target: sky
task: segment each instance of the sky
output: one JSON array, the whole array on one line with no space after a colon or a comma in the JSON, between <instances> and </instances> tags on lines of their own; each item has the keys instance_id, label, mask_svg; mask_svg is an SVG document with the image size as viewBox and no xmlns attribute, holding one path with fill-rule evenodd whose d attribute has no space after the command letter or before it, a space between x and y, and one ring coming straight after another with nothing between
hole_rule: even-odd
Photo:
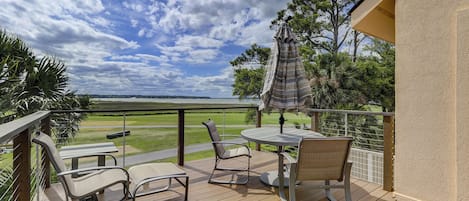
<instances>
[{"instance_id":1,"label":"sky","mask_svg":"<svg viewBox=\"0 0 469 201\"><path fill-rule=\"evenodd\" d=\"M0 28L23 39L37 55L48 55L58 58L66 64L69 78L69 88L79 94L134 95L157 95L227 97L232 97L233 70L229 63L247 49L254 43L267 47L271 47L274 31L269 28L270 22L275 18L278 11L286 7L288 0L169 0L165 1L135 0L122 1L118 0L0 0Z\"/></svg>"}]
</instances>

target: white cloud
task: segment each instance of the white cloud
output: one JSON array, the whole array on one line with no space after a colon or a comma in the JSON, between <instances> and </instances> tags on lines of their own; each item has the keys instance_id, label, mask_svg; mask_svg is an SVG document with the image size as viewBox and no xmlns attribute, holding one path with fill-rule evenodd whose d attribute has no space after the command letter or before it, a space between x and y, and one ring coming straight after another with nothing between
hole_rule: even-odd
<instances>
[{"instance_id":1,"label":"white cloud","mask_svg":"<svg viewBox=\"0 0 469 201\"><path fill-rule=\"evenodd\" d=\"M140 57L133 55L114 55L109 58L112 60L139 60L140 58Z\"/></svg>"},{"instance_id":2,"label":"white cloud","mask_svg":"<svg viewBox=\"0 0 469 201\"><path fill-rule=\"evenodd\" d=\"M178 46L186 46L196 48L220 48L222 45L223 47L223 41L214 39L208 37L198 36L185 35L185 36L179 38L175 43Z\"/></svg>"},{"instance_id":3,"label":"white cloud","mask_svg":"<svg viewBox=\"0 0 469 201\"><path fill-rule=\"evenodd\" d=\"M131 18L131 22L130 20L132 27L135 27L133 28L137 27L138 23L138 20L132 19Z\"/></svg>"},{"instance_id":4,"label":"white cloud","mask_svg":"<svg viewBox=\"0 0 469 201\"><path fill-rule=\"evenodd\" d=\"M144 60L149 61L155 61L161 63L167 63L169 61L168 57L164 55L160 56L151 55L147 54L136 54L136 56Z\"/></svg>"},{"instance_id":5,"label":"white cloud","mask_svg":"<svg viewBox=\"0 0 469 201\"><path fill-rule=\"evenodd\" d=\"M235 42L236 44L241 45L247 47L254 43L256 43L263 46L269 47L272 45L273 41L273 32L265 30L267 26L268 28L271 22L267 19L260 22L246 27L240 31L239 35L240 35Z\"/></svg>"},{"instance_id":6,"label":"white cloud","mask_svg":"<svg viewBox=\"0 0 469 201\"><path fill-rule=\"evenodd\" d=\"M176 0L160 1L136 0L121 2L94 0L81 1L67 0L3 0L0 9L0 25L9 32L17 34L41 54L47 54L59 57L67 64L72 87L80 93L130 94L204 95L222 97L230 97L233 74L231 67L225 67L231 59L242 51L239 46L249 47L253 43L270 46L274 31L269 29L270 21L276 16L276 12L286 6L286 0L267 1L247 0Z\"/></svg>"},{"instance_id":7,"label":"white cloud","mask_svg":"<svg viewBox=\"0 0 469 201\"><path fill-rule=\"evenodd\" d=\"M191 76L187 78L188 82L194 85L191 89L193 89L193 92L200 93L206 92L210 92L214 97L230 97L232 93L232 84L234 83L234 79L232 67L229 66L222 69L219 75L215 75L195 76Z\"/></svg>"},{"instance_id":8,"label":"white cloud","mask_svg":"<svg viewBox=\"0 0 469 201\"><path fill-rule=\"evenodd\" d=\"M216 58L219 53L219 51L215 49L196 49L198 50L193 50L188 53L189 57L188 58L189 61L195 63L206 63Z\"/></svg>"},{"instance_id":9,"label":"white cloud","mask_svg":"<svg viewBox=\"0 0 469 201\"><path fill-rule=\"evenodd\" d=\"M140 29L138 33L138 36L141 37L145 35L145 29Z\"/></svg>"}]
</instances>

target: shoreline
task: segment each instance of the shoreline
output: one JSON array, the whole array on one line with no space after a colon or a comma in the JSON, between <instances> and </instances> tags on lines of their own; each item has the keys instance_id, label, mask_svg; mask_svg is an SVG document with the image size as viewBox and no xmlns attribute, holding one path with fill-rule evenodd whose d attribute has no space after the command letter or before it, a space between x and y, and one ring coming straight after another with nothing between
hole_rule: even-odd
<instances>
[{"instance_id":1,"label":"shoreline","mask_svg":"<svg viewBox=\"0 0 469 201\"><path fill-rule=\"evenodd\" d=\"M146 103L144 102L151 103L173 103L177 104L181 103L188 104L194 103L195 104L245 104L247 105L258 104L259 100L255 99L248 99L240 100L236 98L211 98L207 99L195 98L139 98L134 97L130 98L91 98L92 101L113 102L131 102Z\"/></svg>"}]
</instances>

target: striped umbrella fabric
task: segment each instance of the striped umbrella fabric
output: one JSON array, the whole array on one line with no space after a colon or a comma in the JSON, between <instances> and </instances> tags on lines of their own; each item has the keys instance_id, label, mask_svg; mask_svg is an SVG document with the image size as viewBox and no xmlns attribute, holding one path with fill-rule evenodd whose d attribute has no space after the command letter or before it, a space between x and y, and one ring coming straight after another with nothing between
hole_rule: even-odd
<instances>
[{"instance_id":1,"label":"striped umbrella fabric","mask_svg":"<svg viewBox=\"0 0 469 201\"><path fill-rule=\"evenodd\" d=\"M283 115L283 112L288 111L295 112L302 111L311 105L312 97L311 88L305 74L305 70L300 56L296 37L289 26L285 22L277 32L274 38L275 40L274 44L271 50L271 55L266 66L266 71L259 109L269 112L273 109L278 109Z\"/></svg>"}]
</instances>

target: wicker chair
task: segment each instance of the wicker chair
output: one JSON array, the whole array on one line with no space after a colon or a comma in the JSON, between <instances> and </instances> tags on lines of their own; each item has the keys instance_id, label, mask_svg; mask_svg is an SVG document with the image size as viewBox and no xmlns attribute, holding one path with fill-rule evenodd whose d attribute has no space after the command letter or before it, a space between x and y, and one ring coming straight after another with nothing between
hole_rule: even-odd
<instances>
[{"instance_id":1,"label":"wicker chair","mask_svg":"<svg viewBox=\"0 0 469 201\"><path fill-rule=\"evenodd\" d=\"M120 200L127 200L129 193L128 187L129 185L129 173L124 169L117 166L104 166L80 169L67 171L64 163L59 154L51 137L43 133L39 133L32 141L37 144L43 147L57 173L59 180L62 184L66 194L66 201L69 197L73 200L76 200L92 196L101 191L109 187L119 184L123 184L123 191L124 197ZM87 175L73 179L71 175L76 173L88 173Z\"/></svg>"},{"instance_id":2,"label":"wicker chair","mask_svg":"<svg viewBox=\"0 0 469 201\"><path fill-rule=\"evenodd\" d=\"M212 141L212 143L215 153L215 165L209 178L208 182L218 184L247 184L249 180L250 163L250 159L252 156L249 147L243 144L224 142L222 141L218 132L214 121L210 120L206 122L201 123L206 126L208 130L209 135ZM216 170L221 171L231 171L238 172L247 171L247 179L239 181L227 180L229 181L221 180L216 180L212 178ZM242 169L236 168L227 168L219 167L220 160L226 160L240 157L247 157L247 168ZM234 149L226 150L224 145L236 145L241 147Z\"/></svg>"},{"instance_id":3,"label":"wicker chair","mask_svg":"<svg viewBox=\"0 0 469 201\"><path fill-rule=\"evenodd\" d=\"M345 201L352 201L350 189L350 175L352 163L348 162L347 161L351 146L352 138L348 137L331 137L327 138L304 138L299 144L297 160L293 159L287 152L280 153L290 162L287 166L290 172L289 189L289 193L290 201L296 201L295 191L296 181L317 180L324 180L326 185L317 186L315 187L325 189L326 196L330 200L335 200L332 196L330 190L332 188L345 188ZM343 185L331 185L329 180L336 180L343 183Z\"/></svg>"}]
</instances>

